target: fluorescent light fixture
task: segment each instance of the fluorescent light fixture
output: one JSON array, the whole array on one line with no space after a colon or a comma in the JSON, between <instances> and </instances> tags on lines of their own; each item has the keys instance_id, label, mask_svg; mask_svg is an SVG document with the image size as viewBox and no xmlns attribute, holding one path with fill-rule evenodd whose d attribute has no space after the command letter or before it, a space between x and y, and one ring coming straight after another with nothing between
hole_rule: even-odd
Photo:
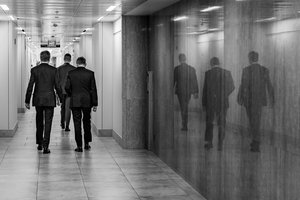
<instances>
[{"instance_id":1,"label":"fluorescent light fixture","mask_svg":"<svg viewBox=\"0 0 300 200\"><path fill-rule=\"evenodd\" d=\"M203 12L208 12L220 9L223 7L221 6L213 6L206 8L200 11Z\"/></svg>"},{"instance_id":2,"label":"fluorescent light fixture","mask_svg":"<svg viewBox=\"0 0 300 200\"><path fill-rule=\"evenodd\" d=\"M276 20L276 17L271 17L269 18L261 19L254 21L257 22L267 22Z\"/></svg>"},{"instance_id":3,"label":"fluorescent light fixture","mask_svg":"<svg viewBox=\"0 0 300 200\"><path fill-rule=\"evenodd\" d=\"M0 6L4 11L8 11L9 9L7 5L4 4L0 5Z\"/></svg>"},{"instance_id":4,"label":"fluorescent light fixture","mask_svg":"<svg viewBox=\"0 0 300 200\"><path fill-rule=\"evenodd\" d=\"M16 29L21 31L22 30L24 29L21 27L17 27Z\"/></svg>"},{"instance_id":5,"label":"fluorescent light fixture","mask_svg":"<svg viewBox=\"0 0 300 200\"><path fill-rule=\"evenodd\" d=\"M93 28L87 28L84 30L89 31L93 31L95 29Z\"/></svg>"},{"instance_id":6,"label":"fluorescent light fixture","mask_svg":"<svg viewBox=\"0 0 300 200\"><path fill-rule=\"evenodd\" d=\"M177 16L179 17L175 17L171 20L176 21L180 21L188 19L188 17L186 16Z\"/></svg>"},{"instance_id":7,"label":"fluorescent light fixture","mask_svg":"<svg viewBox=\"0 0 300 200\"><path fill-rule=\"evenodd\" d=\"M116 9L120 4L116 5L109 6L106 10L106 11L110 12Z\"/></svg>"},{"instance_id":8,"label":"fluorescent light fixture","mask_svg":"<svg viewBox=\"0 0 300 200\"><path fill-rule=\"evenodd\" d=\"M104 17L105 16L102 16L98 18L97 21L101 21Z\"/></svg>"},{"instance_id":9,"label":"fluorescent light fixture","mask_svg":"<svg viewBox=\"0 0 300 200\"><path fill-rule=\"evenodd\" d=\"M10 19L14 21L15 19L11 14L10 17L9 15Z\"/></svg>"}]
</instances>

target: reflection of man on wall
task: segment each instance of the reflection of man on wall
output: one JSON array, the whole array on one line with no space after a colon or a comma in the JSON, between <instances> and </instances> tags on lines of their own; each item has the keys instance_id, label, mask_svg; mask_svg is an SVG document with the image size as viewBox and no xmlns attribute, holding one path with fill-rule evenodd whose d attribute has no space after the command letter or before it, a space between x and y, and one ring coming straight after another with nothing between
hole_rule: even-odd
<instances>
[{"instance_id":1,"label":"reflection of man on wall","mask_svg":"<svg viewBox=\"0 0 300 200\"><path fill-rule=\"evenodd\" d=\"M187 64L186 63L186 58L185 54L181 54L180 53L179 58L180 65L176 66L174 70L174 79L175 93L178 97L179 102L181 110L182 122L182 130L187 131L188 115L188 105L192 94L194 98L198 98L198 87L196 73L195 69Z\"/></svg>"},{"instance_id":2,"label":"reflection of man on wall","mask_svg":"<svg viewBox=\"0 0 300 200\"><path fill-rule=\"evenodd\" d=\"M271 103L273 106L274 102L274 92L269 76L269 70L265 67L258 64L259 54L253 51L248 54L250 65L243 69L241 85L239 89L238 98L238 104L245 106L247 113L248 119L249 117L251 135L252 135L251 151L256 152L260 151L259 147L260 143L260 126L262 107L267 105L267 90L270 97Z\"/></svg>"},{"instance_id":3,"label":"reflection of man on wall","mask_svg":"<svg viewBox=\"0 0 300 200\"><path fill-rule=\"evenodd\" d=\"M219 129L218 144L218 149L222 151L222 146L225 135L226 115L229 106L229 102L228 97L233 91L235 87L233 81L230 71L223 69L219 67L219 60L217 57L213 57L210 61L210 64L212 68L205 73L205 78L203 91L202 102L203 107L206 111L206 123L205 140L206 142L205 147L207 150L213 147L212 143L213 137L213 122L216 114Z\"/></svg>"}]
</instances>

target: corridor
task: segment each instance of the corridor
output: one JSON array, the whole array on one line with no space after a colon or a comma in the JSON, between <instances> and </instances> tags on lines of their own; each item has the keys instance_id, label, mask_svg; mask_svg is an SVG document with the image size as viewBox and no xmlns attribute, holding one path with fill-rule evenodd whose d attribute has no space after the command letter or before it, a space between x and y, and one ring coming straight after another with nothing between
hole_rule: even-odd
<instances>
[{"instance_id":1,"label":"corridor","mask_svg":"<svg viewBox=\"0 0 300 200\"><path fill-rule=\"evenodd\" d=\"M35 137L35 114L31 108L31 111L18 115L19 123L19 128L13 138L0 138L0 200L96 200L100 199L107 200L134 200L138 199L145 200L200 200L204 198L187 184L186 182L151 152L144 150L127 150L123 149L111 138L101 138L93 135L92 150L81 153L74 152L75 145L73 127L71 123L71 132L68 133L61 130L59 124L59 109L55 109L55 114L53 122L50 148L52 154L46 155L36 150Z\"/></svg>"}]
</instances>

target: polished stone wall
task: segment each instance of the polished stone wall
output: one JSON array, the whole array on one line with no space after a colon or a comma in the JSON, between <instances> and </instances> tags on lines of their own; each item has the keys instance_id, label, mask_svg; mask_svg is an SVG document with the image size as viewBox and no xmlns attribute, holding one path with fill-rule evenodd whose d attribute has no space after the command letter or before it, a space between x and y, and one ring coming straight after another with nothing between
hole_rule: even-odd
<instances>
[{"instance_id":1,"label":"polished stone wall","mask_svg":"<svg viewBox=\"0 0 300 200\"><path fill-rule=\"evenodd\" d=\"M299 72L299 34L300 22L296 8L300 6L297 1L287 1L285 6L281 6L276 0L256 1L238 1L234 0L210 1L184 0L150 16L149 29L150 46L149 59L150 68L153 72L153 136L154 152L164 161L189 182L203 195L210 200L216 200L297 199L300 194L297 188L300 188L300 177L299 118ZM268 68L270 80L274 90L275 103L272 107L268 98L268 105L262 108L260 132L261 139L260 152L250 152L250 143L252 139L249 122L245 108L237 103L237 96L241 81L243 69L249 65L248 54L251 50L259 53L258 63ZM222 152L217 150L218 136L217 120L214 121L213 149L205 150L206 110L202 106L202 95L204 84L205 72L211 68L209 60L213 57L219 57L221 67L230 71L236 88L229 97L229 105L225 135ZM186 63L195 69L199 89L198 98L191 98L188 107L188 130L182 130L182 117L178 98L174 91L174 69L179 63L178 56L182 53L186 54ZM200 11L211 6L221 6L218 10L207 12Z\"/></svg>"}]
</instances>

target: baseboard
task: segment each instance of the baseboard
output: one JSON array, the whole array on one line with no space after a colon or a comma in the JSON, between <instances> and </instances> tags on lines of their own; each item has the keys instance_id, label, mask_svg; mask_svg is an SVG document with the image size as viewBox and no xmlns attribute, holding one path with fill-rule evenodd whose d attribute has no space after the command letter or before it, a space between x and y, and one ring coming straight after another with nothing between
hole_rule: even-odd
<instances>
[{"instance_id":1,"label":"baseboard","mask_svg":"<svg viewBox=\"0 0 300 200\"><path fill-rule=\"evenodd\" d=\"M15 134L18 128L18 124L17 122L12 130L0 130L0 137L13 137Z\"/></svg>"},{"instance_id":2,"label":"baseboard","mask_svg":"<svg viewBox=\"0 0 300 200\"><path fill-rule=\"evenodd\" d=\"M111 129L99 129L98 132L97 136L100 137L112 137L112 134L113 130Z\"/></svg>"},{"instance_id":3,"label":"baseboard","mask_svg":"<svg viewBox=\"0 0 300 200\"><path fill-rule=\"evenodd\" d=\"M25 111L25 108L18 108L17 112L18 110L18 113L25 113L26 109Z\"/></svg>"},{"instance_id":4,"label":"baseboard","mask_svg":"<svg viewBox=\"0 0 300 200\"><path fill-rule=\"evenodd\" d=\"M124 148L124 146L122 138L113 130L112 131L112 136L119 145L123 148Z\"/></svg>"}]
</instances>

